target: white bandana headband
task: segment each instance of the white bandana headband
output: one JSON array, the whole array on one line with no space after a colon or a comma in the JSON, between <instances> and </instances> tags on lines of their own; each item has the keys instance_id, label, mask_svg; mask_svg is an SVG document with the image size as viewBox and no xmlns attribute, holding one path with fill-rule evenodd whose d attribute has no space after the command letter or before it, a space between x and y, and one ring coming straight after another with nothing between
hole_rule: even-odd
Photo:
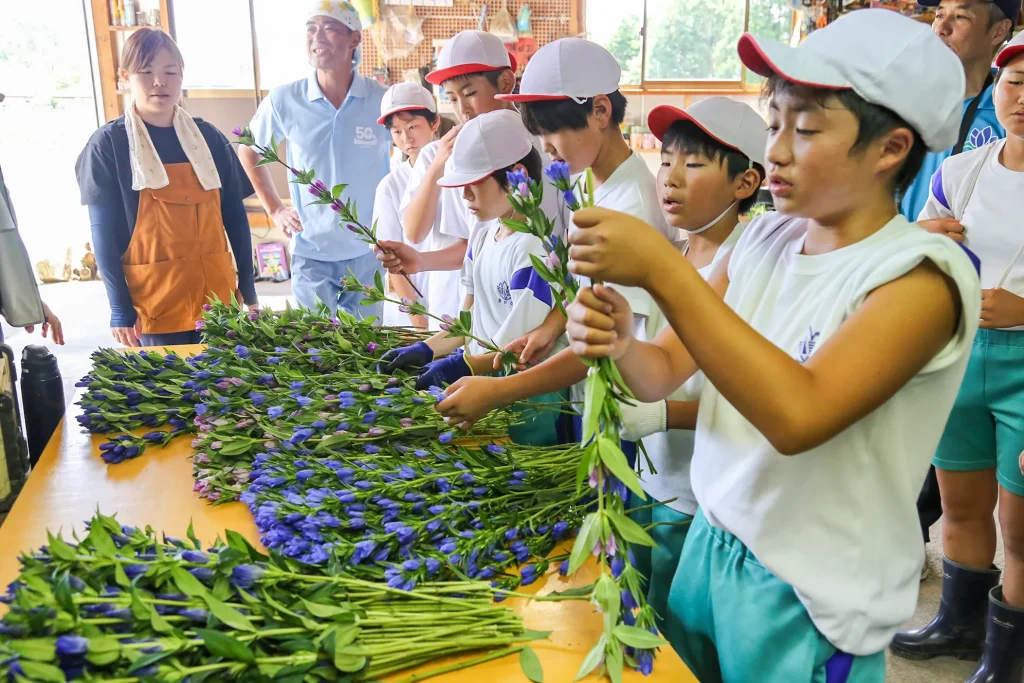
<instances>
[{"instance_id":1,"label":"white bandana headband","mask_svg":"<svg viewBox=\"0 0 1024 683\"><path fill-rule=\"evenodd\" d=\"M125 115L125 123L129 144L129 154L133 190L158 189L168 185L169 181L165 168L153 144L145 124L138 115L132 101ZM207 143L191 116L179 106L175 106L172 124L178 139L202 187L207 190L217 189L222 186L220 176Z\"/></svg>"},{"instance_id":2,"label":"white bandana headband","mask_svg":"<svg viewBox=\"0 0 1024 683\"><path fill-rule=\"evenodd\" d=\"M358 12L351 2L344 0L313 0L307 19L317 16L329 17L338 21L353 31L362 31L361 19ZM353 53L353 65L358 66L362 59L362 47L360 44Z\"/></svg>"}]
</instances>

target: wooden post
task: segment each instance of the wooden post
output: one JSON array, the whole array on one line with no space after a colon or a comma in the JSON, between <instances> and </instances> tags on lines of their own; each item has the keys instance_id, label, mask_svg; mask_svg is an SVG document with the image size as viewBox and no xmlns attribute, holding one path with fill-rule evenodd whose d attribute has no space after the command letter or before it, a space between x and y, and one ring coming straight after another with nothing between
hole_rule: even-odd
<instances>
[{"instance_id":1,"label":"wooden post","mask_svg":"<svg viewBox=\"0 0 1024 683\"><path fill-rule=\"evenodd\" d=\"M117 91L117 77L118 61L117 50L112 33L110 29L111 21L108 0L91 0L92 14L97 54L97 63L100 81L100 93L102 98L104 118L107 122L121 115L121 106L120 97Z\"/></svg>"}]
</instances>

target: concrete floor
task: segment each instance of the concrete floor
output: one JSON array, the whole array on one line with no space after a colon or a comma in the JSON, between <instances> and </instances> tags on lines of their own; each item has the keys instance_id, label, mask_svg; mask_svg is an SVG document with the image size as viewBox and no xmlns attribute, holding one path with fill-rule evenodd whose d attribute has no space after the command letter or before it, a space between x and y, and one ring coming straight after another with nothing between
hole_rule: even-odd
<instances>
[{"instance_id":1,"label":"concrete floor","mask_svg":"<svg viewBox=\"0 0 1024 683\"><path fill-rule=\"evenodd\" d=\"M73 282L41 286L42 297L63 323L66 345L59 348L48 340L41 340L38 331L32 334L2 326L6 343L13 347L18 358L24 345L43 343L57 356L65 387L65 397L70 402L75 395L74 383L90 370L89 354L98 347L114 345L108 327L109 311L102 282ZM963 683L975 669L975 663L944 658L923 662L905 660L887 654L887 683ZM908 625L915 626L927 623L936 612L941 590L941 529L938 523L931 531L933 542L927 546L928 562L932 569L932 576L921 585L920 597L915 615ZM256 283L261 305L282 309L285 301L290 298L290 282L272 283ZM1001 542L995 563L1002 565Z\"/></svg>"}]
</instances>

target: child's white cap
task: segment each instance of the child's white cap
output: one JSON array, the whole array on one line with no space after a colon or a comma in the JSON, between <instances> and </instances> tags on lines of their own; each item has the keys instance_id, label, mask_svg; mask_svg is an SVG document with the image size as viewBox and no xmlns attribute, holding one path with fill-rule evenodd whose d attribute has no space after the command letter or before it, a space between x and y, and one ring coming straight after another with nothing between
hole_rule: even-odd
<instances>
[{"instance_id":1,"label":"child's white cap","mask_svg":"<svg viewBox=\"0 0 1024 683\"><path fill-rule=\"evenodd\" d=\"M618 91L621 68L610 52L596 43L578 38L569 37L556 40L541 47L530 60L523 73L519 94L497 95L497 99L516 102L532 102L571 99L579 103L598 95L605 95Z\"/></svg>"},{"instance_id":2,"label":"child's white cap","mask_svg":"<svg viewBox=\"0 0 1024 683\"><path fill-rule=\"evenodd\" d=\"M412 82L402 82L391 86L384 94L381 104L381 114L377 122L383 125L388 116L399 112L425 109L436 114L436 103L434 97L428 90L418 83Z\"/></svg>"},{"instance_id":3,"label":"child's white cap","mask_svg":"<svg viewBox=\"0 0 1024 683\"><path fill-rule=\"evenodd\" d=\"M648 127L657 139L663 140L665 134L674 123L681 120L690 121L716 141L745 155L753 162L763 165L768 136L765 122L757 112L748 105L725 97L715 96L697 102L684 110L668 105L660 105L651 110L648 116Z\"/></svg>"},{"instance_id":4,"label":"child's white cap","mask_svg":"<svg viewBox=\"0 0 1024 683\"><path fill-rule=\"evenodd\" d=\"M966 85L963 67L959 59L927 25L887 9L866 9L850 12L824 28L813 32L796 48L747 34L741 37L738 47L740 58L746 67L762 76L778 75L788 81L816 88L853 91L870 103L889 109L913 127L931 151L944 151L956 143L961 122Z\"/></svg>"},{"instance_id":5,"label":"child's white cap","mask_svg":"<svg viewBox=\"0 0 1024 683\"><path fill-rule=\"evenodd\" d=\"M501 39L488 32L476 30L467 30L457 34L445 43L438 56L436 68L425 77L428 82L435 85L440 85L445 81L455 77L474 73L510 69L514 72L517 67L516 59L509 53Z\"/></svg>"},{"instance_id":6,"label":"child's white cap","mask_svg":"<svg viewBox=\"0 0 1024 683\"><path fill-rule=\"evenodd\" d=\"M1001 68L1024 53L1024 32L1021 32L1000 51L996 59L996 67Z\"/></svg>"},{"instance_id":7,"label":"child's white cap","mask_svg":"<svg viewBox=\"0 0 1024 683\"><path fill-rule=\"evenodd\" d=\"M514 165L526 157L533 148L533 140L526 129L518 112L511 110L499 110L478 116L465 124L457 136L445 173L436 183L442 187L462 187L480 182L499 170Z\"/></svg>"}]
</instances>

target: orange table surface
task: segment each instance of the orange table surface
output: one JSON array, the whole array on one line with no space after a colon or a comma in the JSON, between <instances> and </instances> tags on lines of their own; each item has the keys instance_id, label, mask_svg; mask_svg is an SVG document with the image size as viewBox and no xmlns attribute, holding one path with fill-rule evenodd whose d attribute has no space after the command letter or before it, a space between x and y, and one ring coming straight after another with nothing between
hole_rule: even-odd
<instances>
[{"instance_id":1,"label":"orange table surface","mask_svg":"<svg viewBox=\"0 0 1024 683\"><path fill-rule=\"evenodd\" d=\"M72 530L84 532L84 524L97 509L129 525L148 525L171 536L183 537L191 520L198 539L210 543L227 528L237 531L262 549L253 517L242 502L212 506L193 493L190 441L185 436L164 447L149 448L142 457L109 467L100 458L98 446L107 438L83 433L73 421L60 423L0 530L0 588L18 577L18 555L46 544L46 531L62 530L68 539ZM580 664L601 633L601 617L584 601L535 602L510 598L505 603L523 616L526 628L552 632L548 639L531 643L543 666L547 683L567 683L573 680ZM522 683L526 681L515 655L430 679L464 683ZM630 670L623 675L626 681L698 683L675 652L667 645L660 650L653 673L648 678ZM571 580L560 576L553 570L522 591L541 595L593 583L597 575L597 565L589 562ZM481 655L477 653L430 662L417 670L426 671ZM171 347L184 356L200 351L200 346ZM396 680L416 670L407 670L385 680ZM69 405L69 418L79 408ZM583 680L597 681L596 674Z\"/></svg>"}]
</instances>

